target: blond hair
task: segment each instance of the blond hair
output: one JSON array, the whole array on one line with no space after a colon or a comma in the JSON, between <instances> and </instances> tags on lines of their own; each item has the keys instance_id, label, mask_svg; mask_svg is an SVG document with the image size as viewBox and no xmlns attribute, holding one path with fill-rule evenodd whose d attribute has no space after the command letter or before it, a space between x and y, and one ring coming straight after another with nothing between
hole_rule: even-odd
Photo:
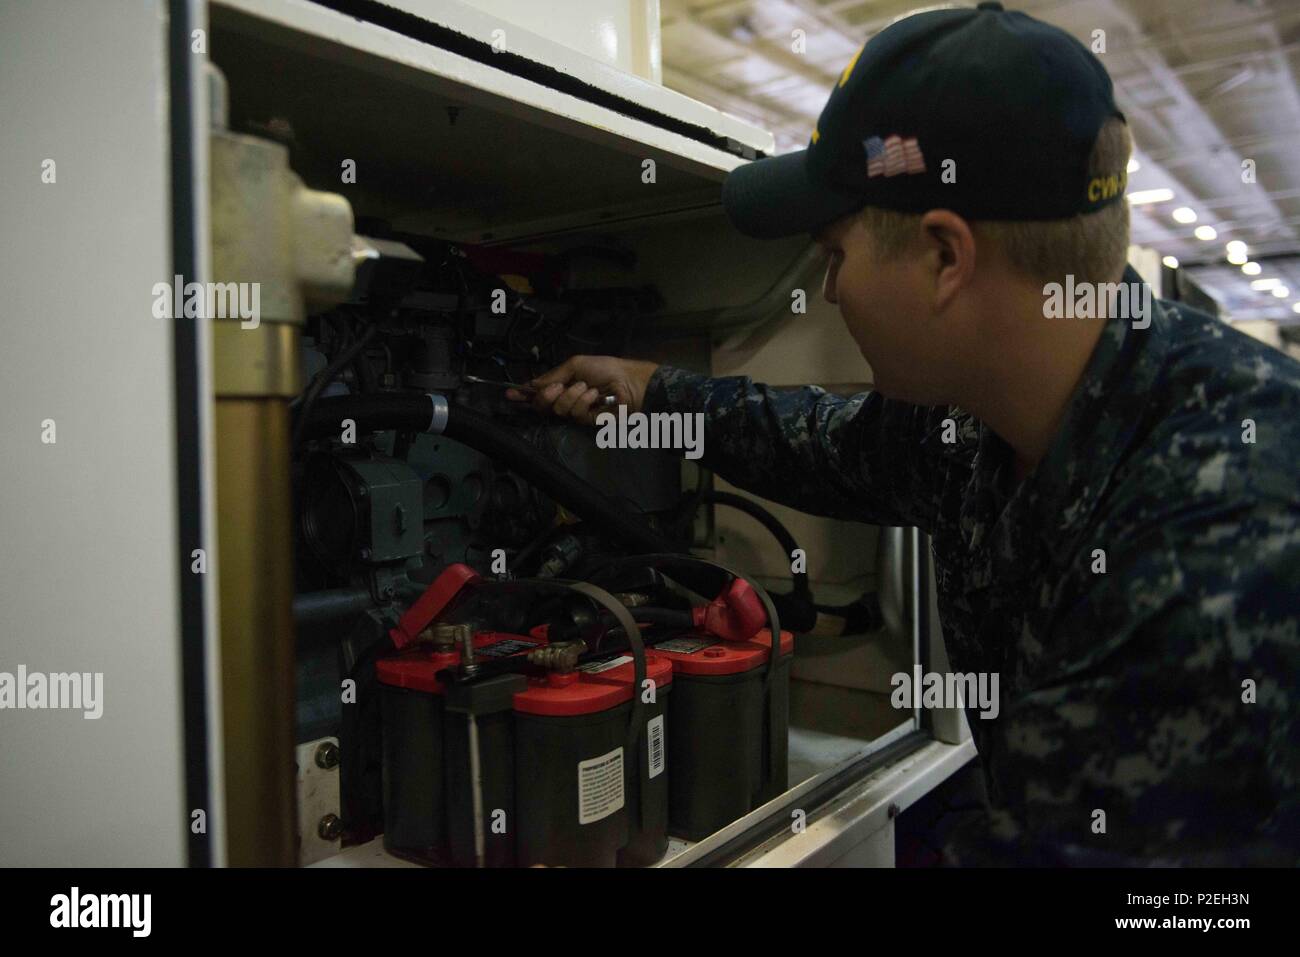
<instances>
[{"instance_id":1,"label":"blond hair","mask_svg":"<svg viewBox=\"0 0 1300 957\"><path fill-rule=\"evenodd\" d=\"M1073 275L1076 281L1098 283L1116 280L1126 264L1130 230L1128 201L1121 200L1096 211L1058 220L1032 221L971 221L977 241L989 240L1001 251L1010 267L1029 278L1044 283L1062 280L1065 275ZM922 214L901 212L868 206L861 213L863 224L880 261L895 259L913 248L918 239L918 225ZM1089 176L1102 176L1126 168L1133 144L1126 123L1114 117L1102 126L1089 157Z\"/></svg>"}]
</instances>

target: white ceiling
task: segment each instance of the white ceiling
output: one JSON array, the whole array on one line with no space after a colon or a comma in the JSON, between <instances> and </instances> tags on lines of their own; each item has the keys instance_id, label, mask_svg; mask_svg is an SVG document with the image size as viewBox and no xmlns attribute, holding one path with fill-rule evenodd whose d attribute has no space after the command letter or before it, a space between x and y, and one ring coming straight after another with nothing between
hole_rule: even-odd
<instances>
[{"instance_id":1,"label":"white ceiling","mask_svg":"<svg viewBox=\"0 0 1300 957\"><path fill-rule=\"evenodd\" d=\"M1106 52L1100 55L1116 84L1117 102L1130 122L1140 168L1130 174L1129 192L1166 187L1175 193L1171 202L1133 207L1133 242L1175 257L1233 320L1269 319L1300 328L1300 243L1300 99L1295 78L1300 70L1300 0L1011 0L1007 6L1055 23L1090 45L1095 29L1105 30ZM898 16L926 4L921 0L661 0L664 84L773 130L779 151L802 148L838 74L859 45ZM1225 243L1241 239L1261 273L1250 277L1226 260ZM1256 279L1277 279L1290 290L1285 300L1250 285ZM1171 212L1186 205L1198 215L1194 223L1176 223ZM1257 182L1242 183L1242 161L1254 160ZM1218 232L1213 241L1197 240L1192 230L1206 224ZM792 51L794 30L804 30L806 54Z\"/></svg>"}]
</instances>

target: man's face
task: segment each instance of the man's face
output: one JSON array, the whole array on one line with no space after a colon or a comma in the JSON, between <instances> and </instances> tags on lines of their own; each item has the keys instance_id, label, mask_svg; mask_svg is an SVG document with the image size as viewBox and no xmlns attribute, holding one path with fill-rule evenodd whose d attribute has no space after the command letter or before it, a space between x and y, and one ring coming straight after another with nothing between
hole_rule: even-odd
<instances>
[{"instance_id":1,"label":"man's face","mask_svg":"<svg viewBox=\"0 0 1300 957\"><path fill-rule=\"evenodd\" d=\"M815 238L829 258L822 292L827 301L838 305L848 330L873 370L875 389L889 397L922 404L938 404L949 400L941 388L943 344L930 308L934 293L925 271L925 252L918 250L892 259L877 256L858 213L853 213L824 228Z\"/></svg>"}]
</instances>

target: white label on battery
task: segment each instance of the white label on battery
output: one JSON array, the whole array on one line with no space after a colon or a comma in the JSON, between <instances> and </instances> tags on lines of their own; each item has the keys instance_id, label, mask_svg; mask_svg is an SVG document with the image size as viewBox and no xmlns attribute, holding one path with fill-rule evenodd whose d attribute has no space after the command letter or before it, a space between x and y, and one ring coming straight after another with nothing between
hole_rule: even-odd
<instances>
[{"instance_id":1,"label":"white label on battery","mask_svg":"<svg viewBox=\"0 0 1300 957\"><path fill-rule=\"evenodd\" d=\"M597 674L620 666L634 660L631 656L620 656L609 661L603 662L594 662L579 666L578 670L590 674Z\"/></svg>"},{"instance_id":2,"label":"white label on battery","mask_svg":"<svg viewBox=\"0 0 1300 957\"><path fill-rule=\"evenodd\" d=\"M686 654L692 654L718 643L707 639L691 638L684 637L654 644L653 649Z\"/></svg>"},{"instance_id":3,"label":"white label on battery","mask_svg":"<svg viewBox=\"0 0 1300 957\"><path fill-rule=\"evenodd\" d=\"M648 721L647 727L649 766L649 778L654 778L664 770L664 718L662 714Z\"/></svg>"},{"instance_id":4,"label":"white label on battery","mask_svg":"<svg viewBox=\"0 0 1300 957\"><path fill-rule=\"evenodd\" d=\"M584 825L598 821L624 807L623 747L619 747L604 755L578 762L579 808L579 824Z\"/></svg>"}]
</instances>

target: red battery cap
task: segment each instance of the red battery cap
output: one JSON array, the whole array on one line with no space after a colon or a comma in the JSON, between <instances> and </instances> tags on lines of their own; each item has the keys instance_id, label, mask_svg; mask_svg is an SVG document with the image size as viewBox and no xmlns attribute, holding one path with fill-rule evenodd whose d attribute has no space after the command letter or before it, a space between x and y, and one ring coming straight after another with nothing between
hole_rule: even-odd
<instances>
[{"instance_id":1,"label":"red battery cap","mask_svg":"<svg viewBox=\"0 0 1300 957\"><path fill-rule=\"evenodd\" d=\"M387 685L430 693L441 694L445 687L435 678L438 672L458 665L460 658L459 652L432 652L426 649L414 648L395 656L377 660L376 665L376 674L379 681Z\"/></svg>"},{"instance_id":2,"label":"red battery cap","mask_svg":"<svg viewBox=\"0 0 1300 957\"><path fill-rule=\"evenodd\" d=\"M424 645L407 649L399 654L378 660L376 664L377 679L383 684L431 693L441 694L445 687L435 678L439 671L458 666L461 658L460 650L448 651L436 651L430 646ZM546 645L544 640L503 632L475 632L473 640L477 655L485 659L515 656Z\"/></svg>"},{"instance_id":3,"label":"red battery cap","mask_svg":"<svg viewBox=\"0 0 1300 957\"><path fill-rule=\"evenodd\" d=\"M514 709L521 713L543 716L569 716L593 714L613 708L631 700L635 678L634 663L630 654L609 662L591 663L569 674L574 679L558 686L551 684L551 676L530 679L529 688L513 695ZM662 688L672 684L673 666L667 659L657 655L647 655L646 677Z\"/></svg>"},{"instance_id":4,"label":"red battery cap","mask_svg":"<svg viewBox=\"0 0 1300 957\"><path fill-rule=\"evenodd\" d=\"M751 585L742 579L733 579L719 594L715 599L706 605L692 608L691 613L694 627L703 632L730 641L746 641L754 638L767 620L767 614L761 601Z\"/></svg>"},{"instance_id":5,"label":"red battery cap","mask_svg":"<svg viewBox=\"0 0 1300 957\"><path fill-rule=\"evenodd\" d=\"M769 629L763 629L749 641L719 641L713 636L688 633L671 640L653 645L653 654L671 660L675 674L710 676L738 674L766 666L770 658L771 638ZM781 656L793 653L793 633L782 630L781 635Z\"/></svg>"},{"instance_id":6,"label":"red battery cap","mask_svg":"<svg viewBox=\"0 0 1300 957\"><path fill-rule=\"evenodd\" d=\"M468 565L457 563L447 566L401 617L396 628L390 629L390 638L399 651L414 642L418 636L444 609L466 584L479 578L478 573Z\"/></svg>"}]
</instances>

